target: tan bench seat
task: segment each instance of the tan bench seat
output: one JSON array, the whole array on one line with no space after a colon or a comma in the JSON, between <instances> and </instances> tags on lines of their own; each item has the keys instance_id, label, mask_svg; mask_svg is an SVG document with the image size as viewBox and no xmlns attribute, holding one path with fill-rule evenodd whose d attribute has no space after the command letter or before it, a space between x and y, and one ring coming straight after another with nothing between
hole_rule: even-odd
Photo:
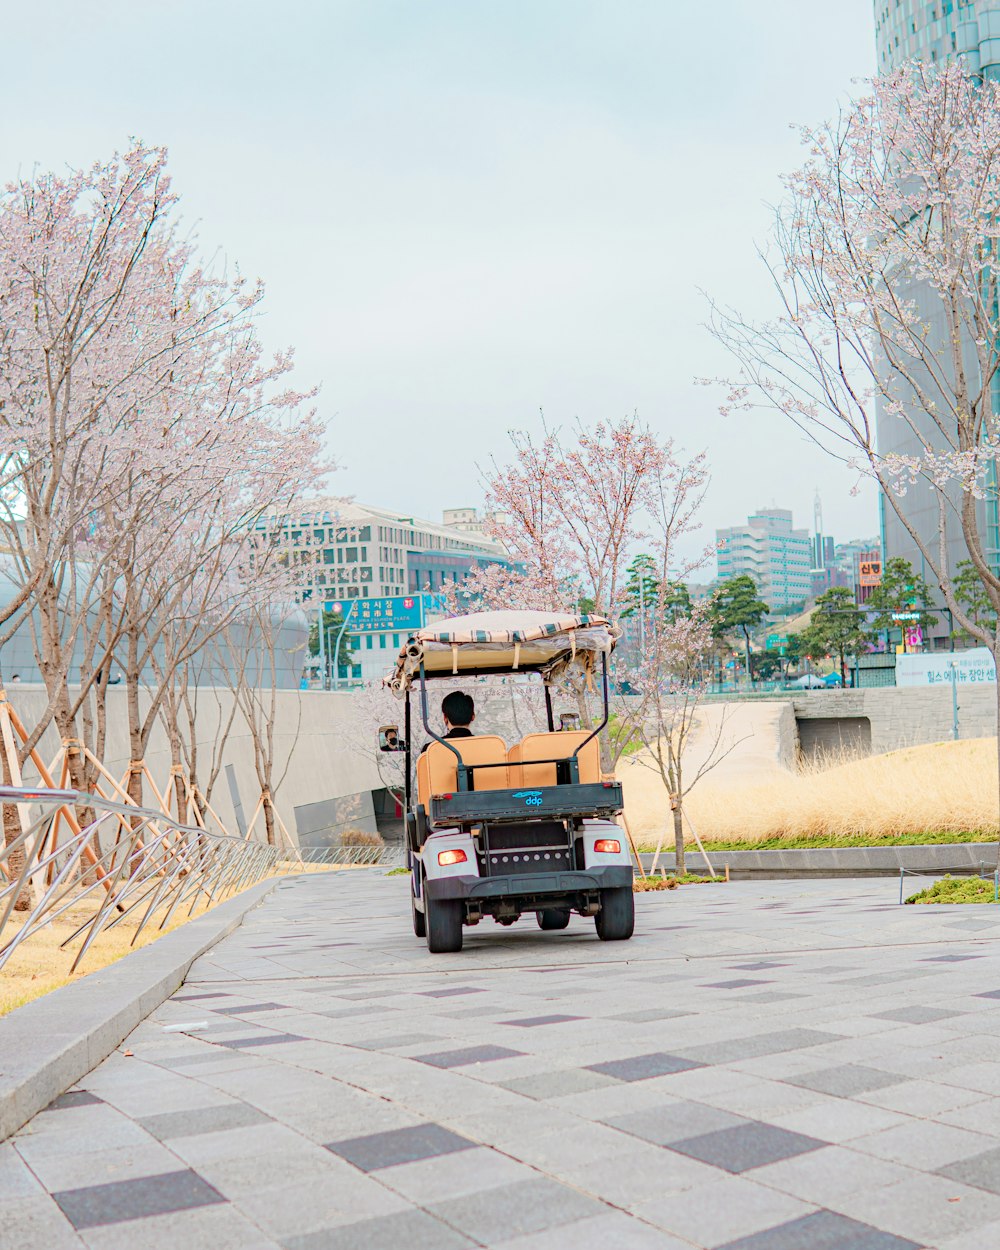
<instances>
[{"instance_id":1,"label":"tan bench seat","mask_svg":"<svg viewBox=\"0 0 1000 1250\"><path fill-rule=\"evenodd\" d=\"M567 732L535 733L526 736L522 741L511 746L508 755L508 770L511 786L543 787L557 785L557 768L555 762L543 763L536 762L568 759L578 747L590 737L590 729ZM600 783L602 779L599 741L594 736L581 751L578 757L580 783Z\"/></svg>"},{"instance_id":2,"label":"tan bench seat","mask_svg":"<svg viewBox=\"0 0 1000 1250\"><path fill-rule=\"evenodd\" d=\"M473 775L472 787L478 791L509 788L506 744L500 737L492 735L448 739L459 752L464 763L471 765L492 764L501 766L477 769ZM457 759L453 752L439 741L432 741L417 761L417 786L418 802L428 809L431 795L458 792Z\"/></svg>"}]
</instances>

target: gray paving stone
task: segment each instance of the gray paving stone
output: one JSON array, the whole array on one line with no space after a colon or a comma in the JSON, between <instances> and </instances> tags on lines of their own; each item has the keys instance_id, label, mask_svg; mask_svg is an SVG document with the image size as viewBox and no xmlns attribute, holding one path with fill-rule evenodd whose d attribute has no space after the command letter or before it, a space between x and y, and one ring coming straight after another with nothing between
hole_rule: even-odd
<instances>
[{"instance_id":1,"label":"gray paving stone","mask_svg":"<svg viewBox=\"0 0 1000 1250\"><path fill-rule=\"evenodd\" d=\"M915 1005L874 1013L872 1018L916 1024L930 1023L954 1017L957 1013L953 1010L945 1010L929 1007L922 1004Z\"/></svg>"},{"instance_id":2,"label":"gray paving stone","mask_svg":"<svg viewBox=\"0 0 1000 1250\"><path fill-rule=\"evenodd\" d=\"M797 1086L840 1097L851 1097L896 1085L907 1079L903 1076L859 1065L849 1064L786 1078L789 1083Z\"/></svg>"},{"instance_id":3,"label":"gray paving stone","mask_svg":"<svg viewBox=\"0 0 1000 1250\"><path fill-rule=\"evenodd\" d=\"M842 1035L804 1028L793 1028L729 1041L715 1042L700 1046L677 1048L684 1056L704 1065L733 1063L743 1060L845 1040Z\"/></svg>"},{"instance_id":4,"label":"gray paving stone","mask_svg":"<svg viewBox=\"0 0 1000 1250\"><path fill-rule=\"evenodd\" d=\"M70 1090L53 1100L45 1110L47 1112L62 1110L101 1103L103 1101L89 1091L80 1089L81 1090Z\"/></svg>"},{"instance_id":5,"label":"gray paving stone","mask_svg":"<svg viewBox=\"0 0 1000 1250\"><path fill-rule=\"evenodd\" d=\"M81 1250L84 1244L61 1212L47 1196L37 1197L23 1197L4 1200L0 1217L0 1244L13 1250Z\"/></svg>"},{"instance_id":6,"label":"gray paving stone","mask_svg":"<svg viewBox=\"0 0 1000 1250\"><path fill-rule=\"evenodd\" d=\"M426 1212L415 1209L391 1215L349 1224L286 1239L281 1243L285 1250L464 1250L477 1244Z\"/></svg>"},{"instance_id":7,"label":"gray paving stone","mask_svg":"<svg viewBox=\"0 0 1000 1250\"><path fill-rule=\"evenodd\" d=\"M536 1099L558 1098L606 1087L619 1087L620 1083L611 1077L589 1069L569 1068L500 1082L499 1086L512 1092Z\"/></svg>"},{"instance_id":8,"label":"gray paving stone","mask_svg":"<svg viewBox=\"0 0 1000 1250\"><path fill-rule=\"evenodd\" d=\"M684 1072L703 1066L696 1061L662 1052L653 1053L588 1065L588 1070L623 1081L631 1082Z\"/></svg>"},{"instance_id":9,"label":"gray paving stone","mask_svg":"<svg viewBox=\"0 0 1000 1250\"><path fill-rule=\"evenodd\" d=\"M77 1188L53 1193L52 1197L65 1216L76 1229L83 1229L224 1202L224 1198L193 1171L189 1169L135 1179Z\"/></svg>"},{"instance_id":10,"label":"gray paving stone","mask_svg":"<svg viewBox=\"0 0 1000 1250\"><path fill-rule=\"evenodd\" d=\"M916 1243L828 1211L820 1211L770 1229L727 1243L716 1250L922 1250Z\"/></svg>"},{"instance_id":11,"label":"gray paving stone","mask_svg":"<svg viewBox=\"0 0 1000 1250\"><path fill-rule=\"evenodd\" d=\"M497 1022L501 1025L523 1027L535 1027L581 1020L585 1018L580 1016L560 1014L552 1014L552 1015L532 1017L513 1020L504 1020Z\"/></svg>"},{"instance_id":12,"label":"gray paving stone","mask_svg":"<svg viewBox=\"0 0 1000 1250\"><path fill-rule=\"evenodd\" d=\"M215 1044L234 1049L241 1049L305 1041L309 1039L299 1035L278 1032L270 1033L262 1032L261 1034L247 1037L232 1039L218 1039Z\"/></svg>"},{"instance_id":13,"label":"gray paving stone","mask_svg":"<svg viewBox=\"0 0 1000 1250\"><path fill-rule=\"evenodd\" d=\"M470 1149L475 1143L437 1124L430 1123L327 1143L325 1148L366 1172Z\"/></svg>"},{"instance_id":14,"label":"gray paving stone","mask_svg":"<svg viewBox=\"0 0 1000 1250\"><path fill-rule=\"evenodd\" d=\"M424 1044L441 1040L439 1036L425 1033L413 1033L409 1034L401 1034L363 1040L352 1040L350 1044L354 1047L371 1051L390 1050Z\"/></svg>"},{"instance_id":15,"label":"gray paving stone","mask_svg":"<svg viewBox=\"0 0 1000 1250\"><path fill-rule=\"evenodd\" d=\"M665 1145L719 1130L750 1123L747 1119L705 1104L690 1102L680 1102L658 1107L652 1107L625 1115L606 1119L605 1123L631 1135L658 1145Z\"/></svg>"},{"instance_id":16,"label":"gray paving stone","mask_svg":"<svg viewBox=\"0 0 1000 1250\"><path fill-rule=\"evenodd\" d=\"M449 1201L430 1205L428 1209L478 1243L488 1245L520 1235L542 1231L608 1212L608 1208L603 1204L555 1181L542 1178L490 1189Z\"/></svg>"},{"instance_id":17,"label":"gray paving stone","mask_svg":"<svg viewBox=\"0 0 1000 1250\"><path fill-rule=\"evenodd\" d=\"M645 1023L676 1019L695 1014L688 1011L668 1009L658 1009L654 1008L620 1013L608 1018L634 1023Z\"/></svg>"},{"instance_id":18,"label":"gray paving stone","mask_svg":"<svg viewBox=\"0 0 1000 1250\"><path fill-rule=\"evenodd\" d=\"M669 1148L683 1154L735 1174L740 1174L755 1168L826 1147L830 1143L761 1122L747 1122L671 1143Z\"/></svg>"},{"instance_id":19,"label":"gray paving stone","mask_svg":"<svg viewBox=\"0 0 1000 1250\"><path fill-rule=\"evenodd\" d=\"M974 1156L960 1160L937 1169L939 1174L967 1185L985 1190L994 1194L1000 1194L1000 1144L997 1147Z\"/></svg>"},{"instance_id":20,"label":"gray paving stone","mask_svg":"<svg viewBox=\"0 0 1000 1250\"><path fill-rule=\"evenodd\" d=\"M243 1103L235 1102L227 1104L212 1105L190 1110L164 1113L139 1119L138 1123L149 1133L160 1140L190 1136L244 1127L267 1122L271 1119L256 1108Z\"/></svg>"}]
</instances>

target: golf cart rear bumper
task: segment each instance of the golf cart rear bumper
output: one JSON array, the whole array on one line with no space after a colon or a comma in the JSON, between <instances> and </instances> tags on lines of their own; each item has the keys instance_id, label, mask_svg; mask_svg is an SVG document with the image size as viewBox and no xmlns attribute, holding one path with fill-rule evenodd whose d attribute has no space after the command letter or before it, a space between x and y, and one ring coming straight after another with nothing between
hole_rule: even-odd
<instances>
[{"instance_id":1,"label":"golf cart rear bumper","mask_svg":"<svg viewBox=\"0 0 1000 1250\"><path fill-rule=\"evenodd\" d=\"M633 880L632 866L610 865L575 871L504 875L487 877L453 876L426 880L423 888L431 899L455 899L468 900L550 895L573 895L611 888L631 887Z\"/></svg>"}]
</instances>

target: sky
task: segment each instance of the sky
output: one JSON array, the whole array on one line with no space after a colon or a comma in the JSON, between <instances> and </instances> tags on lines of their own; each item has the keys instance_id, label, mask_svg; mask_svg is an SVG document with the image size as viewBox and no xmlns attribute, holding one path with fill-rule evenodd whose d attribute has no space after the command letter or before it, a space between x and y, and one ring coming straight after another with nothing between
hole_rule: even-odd
<instances>
[{"instance_id":1,"label":"sky","mask_svg":"<svg viewBox=\"0 0 1000 1250\"><path fill-rule=\"evenodd\" d=\"M757 317L774 309L755 246L765 241L781 175L801 162L797 124L830 117L874 66L872 0L287 0L88 0L40 0L17 6L3 3L5 108L0 115L0 180L104 159L135 137L169 148L173 186L204 253L268 284L262 334L269 349L295 347L298 385L321 384L319 404L341 469L329 482L336 494L435 520L444 507L482 504L482 471L508 458L507 430L584 424L634 413L688 452L707 450L713 478L702 514L705 538L762 506L784 506L811 529L815 490L822 496L825 531L840 540L878 532L875 492L810 444L778 414L718 414L723 390L695 385L731 367L705 328L708 295Z\"/></svg>"}]
</instances>

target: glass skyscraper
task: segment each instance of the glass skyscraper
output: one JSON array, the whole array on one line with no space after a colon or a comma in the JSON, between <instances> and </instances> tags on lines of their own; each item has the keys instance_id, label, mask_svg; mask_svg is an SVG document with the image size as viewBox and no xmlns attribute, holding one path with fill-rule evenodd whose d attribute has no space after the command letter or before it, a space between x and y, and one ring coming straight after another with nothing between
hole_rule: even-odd
<instances>
[{"instance_id":1,"label":"glass skyscraper","mask_svg":"<svg viewBox=\"0 0 1000 1250\"><path fill-rule=\"evenodd\" d=\"M882 75L913 59L935 63L958 57L973 76L1000 81L1000 0L874 0L877 70ZM941 532L937 493L919 483L900 501L908 519L930 550L936 550ZM880 500L884 557L903 556L933 584L934 579L913 539L899 520L889 500ZM912 300L928 330L928 343L937 344L943 357L948 358L948 339L941 302L923 283L911 282L900 292ZM918 454L922 447L906 421L886 414L879 405L877 416L878 447L881 453ZM987 481L988 498L979 504L981 532L990 563L1000 567L1000 535L996 491L996 466ZM953 574L959 561L969 558L956 516L948 519L948 563ZM928 419L911 408L911 419L920 428L929 427ZM1000 414L1000 388L994 380L993 411ZM935 632L937 646L946 644L944 621ZM906 405L906 396L901 386L896 397Z\"/></svg>"}]
</instances>

